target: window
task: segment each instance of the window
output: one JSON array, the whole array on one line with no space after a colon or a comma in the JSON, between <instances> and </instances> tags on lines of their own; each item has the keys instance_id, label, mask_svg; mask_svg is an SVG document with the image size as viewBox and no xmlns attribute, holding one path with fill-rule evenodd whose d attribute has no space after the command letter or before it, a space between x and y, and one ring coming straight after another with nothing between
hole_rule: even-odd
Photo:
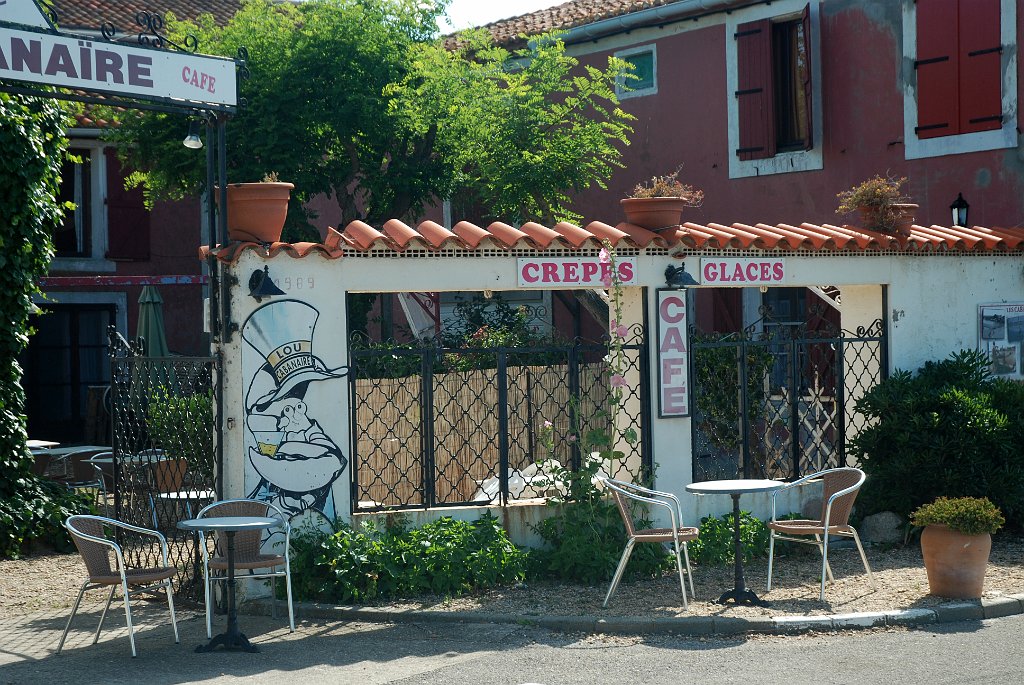
<instances>
[{"instance_id":1,"label":"window","mask_svg":"<svg viewBox=\"0 0 1024 685\"><path fill-rule=\"evenodd\" d=\"M614 55L633 65L633 74L636 78L621 79L616 85L616 94L621 99L657 94L657 67L656 50L654 45L649 45L618 52Z\"/></svg>"},{"instance_id":2,"label":"window","mask_svg":"<svg viewBox=\"0 0 1024 685\"><path fill-rule=\"evenodd\" d=\"M918 0L916 21L917 39L917 58L914 63L917 78L918 112L917 136L921 139L999 129L1002 123L1000 13L1000 0Z\"/></svg>"},{"instance_id":3,"label":"window","mask_svg":"<svg viewBox=\"0 0 1024 685\"><path fill-rule=\"evenodd\" d=\"M913 65L904 81L904 129L907 159L1013 147L1017 145L1016 0L918 0L904 3L903 28L905 62Z\"/></svg>"},{"instance_id":4,"label":"window","mask_svg":"<svg viewBox=\"0 0 1024 685\"><path fill-rule=\"evenodd\" d=\"M67 153L75 159L65 159L62 167L61 184L59 194L59 201L74 203L75 208L66 212L62 222L56 229L53 238L57 257L89 257L91 250L92 194L91 151L87 148L70 147Z\"/></svg>"},{"instance_id":5,"label":"window","mask_svg":"<svg viewBox=\"0 0 1024 685\"><path fill-rule=\"evenodd\" d=\"M809 170L823 168L820 148L821 122L820 79L814 67L819 49L815 34L818 21L818 4L795 0L782 0L781 2L761 5L737 13L726 21L727 34L731 39L731 49L727 50L727 75L730 98L729 107L730 178Z\"/></svg>"},{"instance_id":6,"label":"window","mask_svg":"<svg viewBox=\"0 0 1024 685\"><path fill-rule=\"evenodd\" d=\"M740 24L734 36L737 43L738 65L738 88L735 92L739 110L739 146L735 152L741 160L762 159L774 156L778 152L811 148L813 140L809 123L811 104L810 56L808 47L809 27L809 10L800 19L785 21L762 20Z\"/></svg>"}]
</instances>

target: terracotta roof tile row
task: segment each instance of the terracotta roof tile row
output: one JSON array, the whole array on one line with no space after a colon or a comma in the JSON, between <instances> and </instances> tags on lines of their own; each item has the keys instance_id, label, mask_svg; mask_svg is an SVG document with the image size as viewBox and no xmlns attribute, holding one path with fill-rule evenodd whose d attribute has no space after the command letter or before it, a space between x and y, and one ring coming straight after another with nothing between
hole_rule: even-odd
<instances>
[{"instance_id":1,"label":"terracotta roof tile row","mask_svg":"<svg viewBox=\"0 0 1024 685\"><path fill-rule=\"evenodd\" d=\"M225 24L240 8L241 0L52 0L61 29L81 29L98 30L102 23L110 22L122 33L138 33L138 27L135 18L139 11L164 14L172 11L176 17L193 19L204 13L212 14L218 24Z\"/></svg>"},{"instance_id":2,"label":"terracotta roof tile row","mask_svg":"<svg viewBox=\"0 0 1024 685\"><path fill-rule=\"evenodd\" d=\"M482 227L466 221L459 222L450 230L432 221L425 221L414 228L393 218L378 229L360 221L353 221L340 232L330 227L322 243L276 243L232 242L222 247L200 249L202 258L212 253L221 261L232 262L245 250L253 249L265 252L268 257L283 252L297 258L317 253L336 260L347 251L361 253L376 251L399 253L409 250L532 250L599 249L605 239L618 249L639 249L740 250L863 253L886 251L917 253L965 252L970 253L1024 253L1024 228L913 226L909 235L891 235L849 225L811 224L705 224L687 223L657 233L625 222L614 226L594 220L584 227L563 222L550 227L531 222L517 228L498 222Z\"/></svg>"}]
</instances>

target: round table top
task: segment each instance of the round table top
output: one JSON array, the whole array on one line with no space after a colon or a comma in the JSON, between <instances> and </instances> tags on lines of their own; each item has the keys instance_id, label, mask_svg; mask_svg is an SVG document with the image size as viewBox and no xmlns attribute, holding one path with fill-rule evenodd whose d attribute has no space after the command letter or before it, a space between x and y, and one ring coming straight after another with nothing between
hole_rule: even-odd
<instances>
[{"instance_id":1,"label":"round table top","mask_svg":"<svg viewBox=\"0 0 1024 685\"><path fill-rule=\"evenodd\" d=\"M689 492L699 494L741 494L773 491L785 485L783 481L764 479L733 479L729 480L720 480L701 482L689 484L684 488Z\"/></svg>"},{"instance_id":2,"label":"round table top","mask_svg":"<svg viewBox=\"0 0 1024 685\"><path fill-rule=\"evenodd\" d=\"M177 521L177 527L186 530L202 530L231 532L238 531L279 527L284 525L283 519L276 517L239 516L225 516L221 517L209 517Z\"/></svg>"}]
</instances>

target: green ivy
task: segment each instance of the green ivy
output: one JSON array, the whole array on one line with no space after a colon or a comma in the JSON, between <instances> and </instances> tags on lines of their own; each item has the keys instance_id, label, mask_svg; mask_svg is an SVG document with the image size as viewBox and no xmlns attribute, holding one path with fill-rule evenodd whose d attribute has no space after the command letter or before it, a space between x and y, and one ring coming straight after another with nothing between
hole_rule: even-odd
<instances>
[{"instance_id":1,"label":"green ivy","mask_svg":"<svg viewBox=\"0 0 1024 685\"><path fill-rule=\"evenodd\" d=\"M309 528L293 536L291 559L293 590L297 599L336 602L362 602L379 598L390 599L414 597L427 594L450 596L521 581L525 575L527 553L512 543L496 517L487 514L472 523L444 517L414 529L407 529L403 517L382 529L365 522L359 531L341 522L333 533Z\"/></svg>"},{"instance_id":2,"label":"green ivy","mask_svg":"<svg viewBox=\"0 0 1024 685\"><path fill-rule=\"evenodd\" d=\"M32 475L33 457L26 447L27 435L22 370L17 360L28 343L28 321L39 278L46 274L53 255L52 234L62 218L63 207L58 200L62 161L68 143L65 137L66 114L55 100L0 93L0 200L0 315L4 324L0 329L0 453L0 558L12 558L24 552L30 540L60 547L69 544L61 524L68 515L81 512L87 505L64 488Z\"/></svg>"}]
</instances>

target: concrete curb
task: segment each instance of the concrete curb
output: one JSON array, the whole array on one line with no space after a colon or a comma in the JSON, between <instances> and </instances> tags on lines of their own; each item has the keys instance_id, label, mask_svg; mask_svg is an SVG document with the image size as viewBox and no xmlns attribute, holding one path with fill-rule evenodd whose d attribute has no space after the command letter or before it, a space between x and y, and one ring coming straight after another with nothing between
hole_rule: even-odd
<instances>
[{"instance_id":1,"label":"concrete curb","mask_svg":"<svg viewBox=\"0 0 1024 685\"><path fill-rule=\"evenodd\" d=\"M590 615L574 616L515 615L487 612L451 612L422 610L394 610L381 608L300 603L295 606L296 616L342 621L397 623L427 622L432 623L477 623L510 624L544 628L565 632L629 635L660 634L710 635L775 634L796 634L808 632L826 632L887 626L914 626L996 618L1024 614L1024 593L969 601L951 601L932 608L921 608L880 612L863 612L827 615L785 616L749 618L719 616L643 617L619 616L603 617ZM247 610L261 614L270 614L270 601L258 600L247 604Z\"/></svg>"}]
</instances>

